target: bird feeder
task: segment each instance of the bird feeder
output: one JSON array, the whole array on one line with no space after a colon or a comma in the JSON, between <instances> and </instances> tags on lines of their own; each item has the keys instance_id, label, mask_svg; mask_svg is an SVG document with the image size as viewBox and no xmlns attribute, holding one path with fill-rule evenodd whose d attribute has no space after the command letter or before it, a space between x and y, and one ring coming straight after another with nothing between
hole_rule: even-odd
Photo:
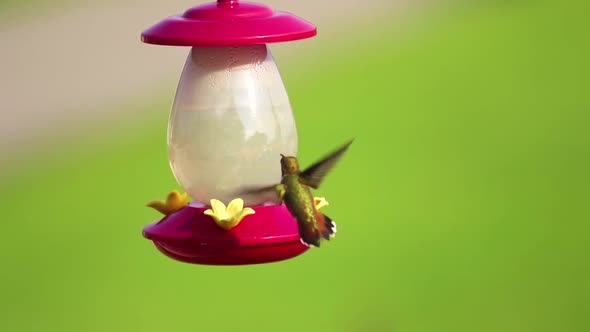
<instances>
[{"instance_id":1,"label":"bird feeder","mask_svg":"<svg viewBox=\"0 0 590 332\"><path fill-rule=\"evenodd\" d=\"M296 221L284 205L277 201L277 197L256 193L244 194L243 188L264 187L278 183L281 177L280 154L296 156L298 143L297 132L288 96L279 72L267 44L309 38L316 35L316 27L300 18L289 13L274 11L265 5L235 0L219 0L188 9L182 15L169 17L143 32L141 41L151 44L191 47L178 86L169 121L168 134L168 155L171 168L180 185L192 199L191 203L167 215L159 221L145 227L143 233L164 254L179 261L201 264L230 265L263 263L284 260L300 255L308 249L300 240Z\"/></svg>"}]
</instances>

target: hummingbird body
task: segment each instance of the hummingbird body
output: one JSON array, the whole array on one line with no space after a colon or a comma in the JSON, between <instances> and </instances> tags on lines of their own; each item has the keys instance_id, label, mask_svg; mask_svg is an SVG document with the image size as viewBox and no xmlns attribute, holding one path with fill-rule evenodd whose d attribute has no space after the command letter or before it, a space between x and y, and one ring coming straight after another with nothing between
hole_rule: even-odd
<instances>
[{"instance_id":1,"label":"hummingbird body","mask_svg":"<svg viewBox=\"0 0 590 332\"><path fill-rule=\"evenodd\" d=\"M298 222L300 237L305 244L309 245L320 246L320 235L329 240L331 236L335 233L335 223L330 220L330 224L322 228L319 221L325 222L325 216L317 211L314 202L314 198L311 189L307 186L301 183L299 178L299 174L285 175L280 183L285 186L285 191L283 199L288 209Z\"/></svg>"}]
</instances>

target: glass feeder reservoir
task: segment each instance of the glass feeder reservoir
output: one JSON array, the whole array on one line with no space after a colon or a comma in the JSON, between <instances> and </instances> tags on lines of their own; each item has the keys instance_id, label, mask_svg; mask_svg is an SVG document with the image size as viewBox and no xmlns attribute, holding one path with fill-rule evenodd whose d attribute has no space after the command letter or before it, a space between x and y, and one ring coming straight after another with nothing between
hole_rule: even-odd
<instances>
[{"instance_id":1,"label":"glass feeder reservoir","mask_svg":"<svg viewBox=\"0 0 590 332\"><path fill-rule=\"evenodd\" d=\"M316 34L315 26L289 13L276 12L264 5L233 0L219 1L190 8L181 15L167 18L142 33L142 42L153 44L191 47L178 87L170 118L168 132L168 154L171 168L179 184L194 199L191 204L144 228L144 236L153 241L157 248L168 256L178 260L193 263L227 265L261 263L287 259L303 253L308 248L300 243L296 222L284 205L279 205L275 196L261 193L248 193L247 188L267 187L280 182L281 174L279 161L281 154L295 156L297 152L297 131L288 96L277 67L266 44L308 38ZM227 212L236 207L235 199L243 201L244 218L234 227L220 227L218 218L212 218L216 200L227 205Z\"/></svg>"},{"instance_id":2,"label":"glass feeder reservoir","mask_svg":"<svg viewBox=\"0 0 590 332\"><path fill-rule=\"evenodd\" d=\"M259 205L272 198L261 194L244 196L244 188L274 185L281 176L277 161L281 153L287 155L297 155L297 133L288 97L278 70L267 46L263 45L254 45L219 47L193 47L188 57L180 81L170 120L168 134L168 147L170 164L178 182L195 201L207 203L212 199L228 202L237 197L243 198L246 205Z\"/></svg>"}]
</instances>

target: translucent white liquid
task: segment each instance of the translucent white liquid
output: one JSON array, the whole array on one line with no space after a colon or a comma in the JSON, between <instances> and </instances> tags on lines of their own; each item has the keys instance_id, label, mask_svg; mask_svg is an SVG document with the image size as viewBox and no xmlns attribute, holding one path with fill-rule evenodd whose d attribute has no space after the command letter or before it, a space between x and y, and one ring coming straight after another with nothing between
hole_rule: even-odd
<instances>
[{"instance_id":1,"label":"translucent white liquid","mask_svg":"<svg viewBox=\"0 0 590 332\"><path fill-rule=\"evenodd\" d=\"M168 138L168 149L170 164L177 181L194 200L207 204L213 197L225 203L239 197L245 200L246 205L258 205L273 197L258 195L243 195L244 189L272 185L281 181L280 154L296 156L297 150L297 132L289 100L278 70L266 45L207 48L194 47L190 52L181 77L169 123Z\"/></svg>"}]
</instances>

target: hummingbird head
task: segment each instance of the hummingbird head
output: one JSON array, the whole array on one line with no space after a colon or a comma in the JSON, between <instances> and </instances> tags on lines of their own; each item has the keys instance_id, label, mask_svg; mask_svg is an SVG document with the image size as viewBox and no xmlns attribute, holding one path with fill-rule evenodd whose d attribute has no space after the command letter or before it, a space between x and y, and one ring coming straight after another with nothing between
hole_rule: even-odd
<instances>
[{"instance_id":1,"label":"hummingbird head","mask_svg":"<svg viewBox=\"0 0 590 332\"><path fill-rule=\"evenodd\" d=\"M299 166L298 161L296 157L286 156L285 156L281 154L281 165L283 177L285 175L289 175L298 174L299 172Z\"/></svg>"}]
</instances>

